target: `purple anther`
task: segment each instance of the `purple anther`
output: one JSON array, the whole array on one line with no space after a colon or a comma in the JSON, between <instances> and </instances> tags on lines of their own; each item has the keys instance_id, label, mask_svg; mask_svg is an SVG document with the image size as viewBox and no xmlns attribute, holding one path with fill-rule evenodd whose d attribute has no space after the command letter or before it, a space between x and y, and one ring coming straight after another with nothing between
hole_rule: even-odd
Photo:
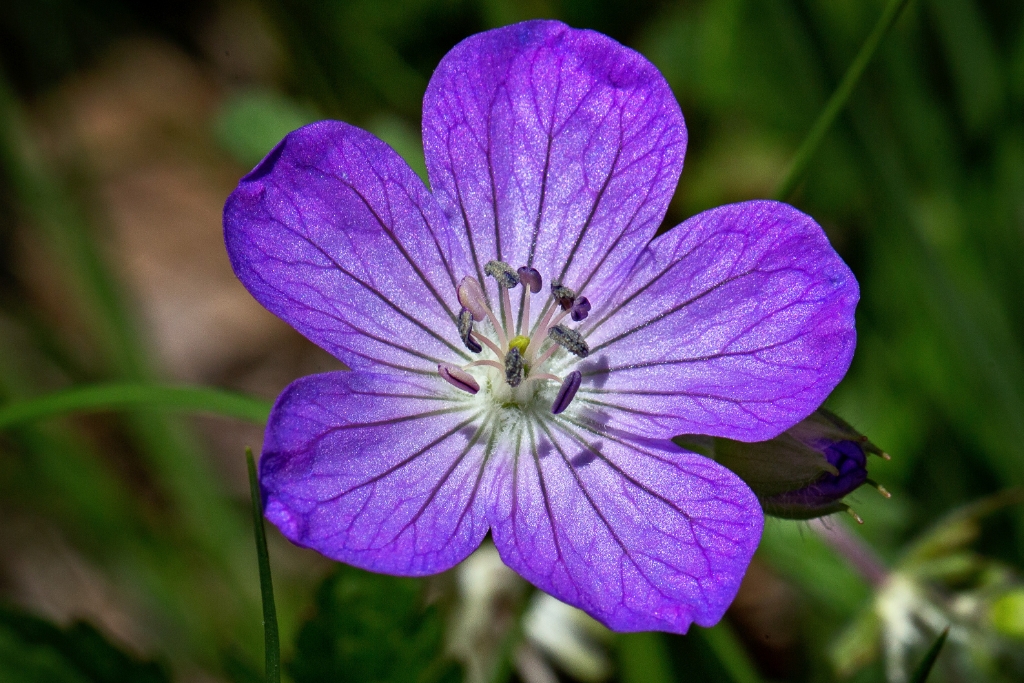
<instances>
[{"instance_id":1,"label":"purple anther","mask_svg":"<svg viewBox=\"0 0 1024 683\"><path fill-rule=\"evenodd\" d=\"M486 297L481 285L479 281L475 278L470 276L465 276L459 285L457 291L459 301L463 307L471 312L474 320L479 322L485 318L488 308Z\"/></svg>"},{"instance_id":2,"label":"purple anther","mask_svg":"<svg viewBox=\"0 0 1024 683\"><path fill-rule=\"evenodd\" d=\"M570 313L572 320L578 322L586 319L591 309L591 305L587 297L579 296L573 302Z\"/></svg>"},{"instance_id":3,"label":"purple anther","mask_svg":"<svg viewBox=\"0 0 1024 683\"><path fill-rule=\"evenodd\" d=\"M517 272L522 283L529 287L531 293L535 293L539 292L542 286L542 276L536 269L526 266L518 268Z\"/></svg>"},{"instance_id":4,"label":"purple anther","mask_svg":"<svg viewBox=\"0 0 1024 683\"><path fill-rule=\"evenodd\" d=\"M445 364L438 364L438 372L443 379L452 385L461 390L471 394L475 394L479 391L480 387L478 383L471 374L456 366Z\"/></svg>"},{"instance_id":5,"label":"purple anther","mask_svg":"<svg viewBox=\"0 0 1024 683\"><path fill-rule=\"evenodd\" d=\"M571 402L576 394L581 384L582 373L578 370L570 373L566 376L552 405L552 414L558 415L565 410Z\"/></svg>"}]
</instances>

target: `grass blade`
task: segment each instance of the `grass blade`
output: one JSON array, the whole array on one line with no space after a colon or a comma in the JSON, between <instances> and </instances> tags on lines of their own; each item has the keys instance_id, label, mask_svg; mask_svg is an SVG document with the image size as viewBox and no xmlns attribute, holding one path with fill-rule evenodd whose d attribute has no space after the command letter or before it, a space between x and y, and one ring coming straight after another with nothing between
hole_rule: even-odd
<instances>
[{"instance_id":1,"label":"grass blade","mask_svg":"<svg viewBox=\"0 0 1024 683\"><path fill-rule=\"evenodd\" d=\"M278 627L263 515L263 509L255 462L251 449L247 448L246 453L252 505L253 522L257 553L263 610L263 615L265 642L266 683L280 683L280 648Z\"/></svg>"},{"instance_id":2,"label":"grass blade","mask_svg":"<svg viewBox=\"0 0 1024 683\"><path fill-rule=\"evenodd\" d=\"M158 408L189 412L208 413L235 418L261 424L265 422L270 411L271 404L265 400L241 394L208 387L155 385L124 383L107 383L73 388L31 399L26 399L0 406L0 430L14 425L73 412L99 412L131 408Z\"/></svg>"},{"instance_id":3,"label":"grass blade","mask_svg":"<svg viewBox=\"0 0 1024 683\"><path fill-rule=\"evenodd\" d=\"M872 31L867 38L816 121L795 154L794 159L786 175L776 190L775 199L784 201L793 193L803 176L810 162L833 123L843 109L880 44L908 4L910 0L890 0Z\"/></svg>"},{"instance_id":4,"label":"grass blade","mask_svg":"<svg viewBox=\"0 0 1024 683\"><path fill-rule=\"evenodd\" d=\"M947 626L934 642L912 675L910 679L909 683L925 683L945 643L949 633L949 627Z\"/></svg>"}]
</instances>

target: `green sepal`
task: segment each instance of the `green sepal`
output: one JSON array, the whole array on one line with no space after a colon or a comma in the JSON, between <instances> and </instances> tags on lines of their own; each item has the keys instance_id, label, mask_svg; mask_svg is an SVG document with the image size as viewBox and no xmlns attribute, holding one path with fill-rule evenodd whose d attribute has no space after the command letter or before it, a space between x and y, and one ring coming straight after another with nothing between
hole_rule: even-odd
<instances>
[{"instance_id":1,"label":"green sepal","mask_svg":"<svg viewBox=\"0 0 1024 683\"><path fill-rule=\"evenodd\" d=\"M767 441L751 443L739 442L728 439L698 435L683 435L673 439L677 444L686 449L710 458L734 472L749 486L760 499L797 490L812 482L825 473L837 474L836 469L827 460L822 453L806 445L787 432Z\"/></svg>"}]
</instances>

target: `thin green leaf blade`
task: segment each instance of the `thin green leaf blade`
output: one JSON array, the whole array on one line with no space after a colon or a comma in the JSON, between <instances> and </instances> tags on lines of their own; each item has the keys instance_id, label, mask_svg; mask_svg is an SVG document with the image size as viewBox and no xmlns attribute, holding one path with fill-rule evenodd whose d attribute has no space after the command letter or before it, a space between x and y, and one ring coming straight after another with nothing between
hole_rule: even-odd
<instances>
[{"instance_id":1,"label":"thin green leaf blade","mask_svg":"<svg viewBox=\"0 0 1024 683\"><path fill-rule=\"evenodd\" d=\"M947 626L934 642L910 678L909 683L925 683L947 639L949 632L949 627Z\"/></svg>"},{"instance_id":2,"label":"thin green leaf blade","mask_svg":"<svg viewBox=\"0 0 1024 683\"><path fill-rule=\"evenodd\" d=\"M246 448L246 455L252 505L253 522L261 587L265 642L266 678L267 683L280 683L280 644L270 565L263 518L263 509L255 462L251 448Z\"/></svg>"},{"instance_id":3,"label":"thin green leaf blade","mask_svg":"<svg viewBox=\"0 0 1024 683\"><path fill-rule=\"evenodd\" d=\"M213 414L263 424L266 420L272 406L268 401L254 397L209 387L124 383L104 383L95 385L75 387L42 396L9 403L0 407L0 429L31 421L77 412L98 412L139 408L157 408L176 411Z\"/></svg>"}]
</instances>

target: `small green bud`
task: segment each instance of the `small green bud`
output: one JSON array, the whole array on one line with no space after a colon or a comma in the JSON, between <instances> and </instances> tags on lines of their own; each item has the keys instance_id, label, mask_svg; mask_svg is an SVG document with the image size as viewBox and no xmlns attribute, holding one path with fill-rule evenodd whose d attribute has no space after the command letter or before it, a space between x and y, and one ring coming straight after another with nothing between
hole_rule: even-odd
<instances>
[{"instance_id":1,"label":"small green bud","mask_svg":"<svg viewBox=\"0 0 1024 683\"><path fill-rule=\"evenodd\" d=\"M867 482L866 454L876 453L885 457L884 453L837 416L820 408L809 417L773 439L761 442L748 443L717 437L686 435L674 439L680 446L711 458L730 469L748 484L758 497L766 514L789 519L809 519L849 509L842 500L845 495ZM889 494L882 488L878 487L884 496Z\"/></svg>"}]
</instances>

